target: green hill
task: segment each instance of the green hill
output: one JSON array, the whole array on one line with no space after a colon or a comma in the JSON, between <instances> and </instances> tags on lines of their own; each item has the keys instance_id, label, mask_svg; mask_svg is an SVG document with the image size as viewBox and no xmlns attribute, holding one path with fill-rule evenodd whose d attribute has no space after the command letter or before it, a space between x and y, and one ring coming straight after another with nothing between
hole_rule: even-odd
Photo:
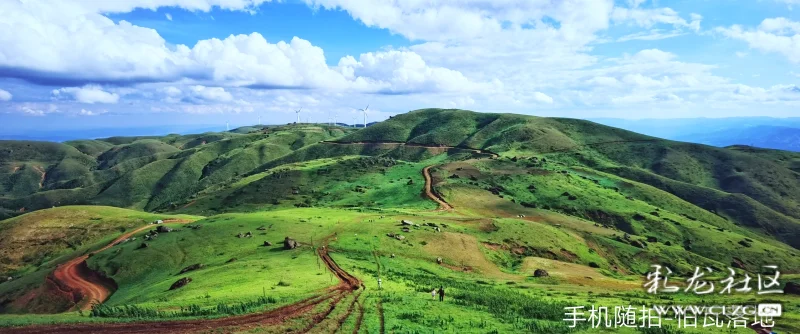
<instances>
[{"instance_id":1,"label":"green hill","mask_svg":"<svg viewBox=\"0 0 800 334\"><path fill-rule=\"evenodd\" d=\"M800 173L794 170L796 158L794 153L778 158L741 150L721 148L663 140L582 120L534 117L504 114L488 114L457 110L423 109L394 117L389 120L342 138L339 142L373 142L394 141L435 146L442 145L488 150L509 157L541 157L557 161L566 166L583 166L654 186L739 225L758 228L800 248L800 239L794 238L800 231Z\"/></svg>"},{"instance_id":2,"label":"green hill","mask_svg":"<svg viewBox=\"0 0 800 334\"><path fill-rule=\"evenodd\" d=\"M496 333L500 332L597 333L586 327L568 328L563 321L564 307L582 305L710 304L723 305L781 302L786 310L777 331L798 331L800 299L793 295L717 294L698 296L688 293L649 295L642 290L642 277L655 264L668 265L673 272L669 282L683 282L698 268L711 268L714 280L733 271L754 278L776 264L787 281L800 279L800 154L740 146L721 148L664 140L581 120L424 108L360 129L307 124L242 127L229 132L74 141L66 143L0 142L0 212L10 219L0 221L0 273L12 275L14 280L0 284L0 313L61 312L71 308L62 299L49 301L39 293L54 288L45 278L59 262L101 246L125 230L160 217L205 218L189 225L167 224L177 231L113 246L86 259L86 267L113 280L118 288L90 317L72 313L46 316L0 315L0 326L45 322L119 322L214 318L273 309L325 293L342 293L303 311L299 318L267 328L265 332L417 332ZM320 250L329 251L340 268L361 279L366 289L331 288L341 273L334 275L320 261ZM445 286L449 294L445 302L431 301L431 288ZM290 236L301 246L284 251L281 242ZM191 277L189 284L175 290L171 286L180 278ZM669 328L657 333L697 333ZM547 270L548 276L533 275L536 270ZM246 329L258 331L266 322Z\"/></svg>"},{"instance_id":3,"label":"green hill","mask_svg":"<svg viewBox=\"0 0 800 334\"><path fill-rule=\"evenodd\" d=\"M72 141L65 143L10 141L0 141L0 217L9 217L33 210L65 205L88 204L111 205L120 207L151 210L168 207L190 198L199 191L252 172L264 164L315 143L340 137L354 130L345 128L310 125L263 127L237 132L139 137L117 137L95 140Z\"/></svg>"}]
</instances>

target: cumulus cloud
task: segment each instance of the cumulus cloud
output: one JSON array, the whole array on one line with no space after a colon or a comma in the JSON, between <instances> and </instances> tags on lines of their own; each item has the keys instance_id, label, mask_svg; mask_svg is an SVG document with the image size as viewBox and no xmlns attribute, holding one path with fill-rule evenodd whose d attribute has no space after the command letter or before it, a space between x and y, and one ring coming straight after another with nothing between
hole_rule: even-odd
<instances>
[{"instance_id":1,"label":"cumulus cloud","mask_svg":"<svg viewBox=\"0 0 800 334\"><path fill-rule=\"evenodd\" d=\"M76 101L89 104L100 103L113 104L118 102L120 97L118 94L104 91L101 87L93 85L88 85L83 87L68 87L57 89L52 91L52 95L56 98L60 98L66 96L70 97Z\"/></svg>"},{"instance_id":2,"label":"cumulus cloud","mask_svg":"<svg viewBox=\"0 0 800 334\"><path fill-rule=\"evenodd\" d=\"M397 54L391 52L363 55L364 58L394 58L398 63L385 62L391 68L383 74L398 74L394 77L376 78L368 74L345 77L342 71L328 66L322 49L301 38L295 37L289 42L270 43L259 33L232 35L226 38L201 40L191 47L185 45L169 46L155 30L137 26L125 21L115 22L96 12L75 9L75 3L59 3L52 6L38 1L24 2L4 2L0 7L19 14L0 18L0 22L17 28L0 30L0 45L5 45L0 61L0 75L19 78L36 83L70 86L111 83L119 85L153 82L173 82L187 80L199 83L212 82L216 85L272 89L322 88L336 90L362 90L384 92L401 92L422 91L426 88L448 90L461 85L470 86L471 82L461 73L439 67L410 67L425 63L412 52ZM249 8L260 1L184 1L161 2L196 10L207 10L211 5L239 9ZM150 1L115 2L111 4L92 4L95 11L123 11L127 8L154 8L158 5ZM368 72L368 65L352 64ZM47 39L41 36L41 31L48 31ZM413 84L419 84L421 88L409 89ZM98 103L110 101L93 99Z\"/></svg>"},{"instance_id":3,"label":"cumulus cloud","mask_svg":"<svg viewBox=\"0 0 800 334\"><path fill-rule=\"evenodd\" d=\"M1 89L0 90L0 101L9 101L12 99L13 95L9 92L5 90Z\"/></svg>"},{"instance_id":4,"label":"cumulus cloud","mask_svg":"<svg viewBox=\"0 0 800 334\"><path fill-rule=\"evenodd\" d=\"M200 85L190 86L189 94L183 99L186 102L198 104L209 102L229 102L233 100L233 96L222 87L207 87Z\"/></svg>"},{"instance_id":5,"label":"cumulus cloud","mask_svg":"<svg viewBox=\"0 0 800 334\"><path fill-rule=\"evenodd\" d=\"M727 37L744 41L748 44L750 48L756 49L764 52L781 54L794 63L800 63L800 22L790 20L785 18L780 17L778 18L770 18L763 20L757 28L753 29L744 28L740 25L735 25L728 27L720 27L715 30Z\"/></svg>"},{"instance_id":6,"label":"cumulus cloud","mask_svg":"<svg viewBox=\"0 0 800 334\"><path fill-rule=\"evenodd\" d=\"M466 92L487 90L500 85L500 83L482 84L473 83L460 72L440 67L431 67L416 53L408 51L392 51L361 54L358 60L350 56L342 58L337 67L345 78L354 83L355 88L364 91L372 91L390 94L401 94L425 92Z\"/></svg>"},{"instance_id":7,"label":"cumulus cloud","mask_svg":"<svg viewBox=\"0 0 800 334\"><path fill-rule=\"evenodd\" d=\"M207 113L267 111L286 112L303 105L310 114L338 110L349 113L352 105L390 106L396 112L427 106L467 107L485 111L523 111L534 105L539 111L588 110L585 106L615 110L621 106L664 106L681 110L707 99L720 102L795 104L795 86L762 88L736 85L713 72L716 66L682 61L676 54L652 48L621 55L595 51L597 44L637 40L652 41L699 32L703 16L658 7L658 1L634 0L493 1L485 0L401 1L303 0L316 9L344 11L367 26L389 30L413 41L409 47L385 49L329 60L321 48L298 36L286 41L269 41L257 32L197 41L189 45L171 45L155 30L109 19L105 14L128 12L136 8L155 10L164 6L208 13L213 8L253 13L264 0L182 0L58 1L0 1L0 12L15 13L0 17L0 28L0 76L63 88L52 91L57 110L41 104L28 104L18 110L35 116L52 112L90 116L106 111L65 100L87 103L115 103L112 110ZM790 57L797 54L798 23L786 18L766 19L756 28L721 28L720 33L733 38L751 40ZM605 35L610 23L625 28L623 37Z\"/></svg>"}]
</instances>

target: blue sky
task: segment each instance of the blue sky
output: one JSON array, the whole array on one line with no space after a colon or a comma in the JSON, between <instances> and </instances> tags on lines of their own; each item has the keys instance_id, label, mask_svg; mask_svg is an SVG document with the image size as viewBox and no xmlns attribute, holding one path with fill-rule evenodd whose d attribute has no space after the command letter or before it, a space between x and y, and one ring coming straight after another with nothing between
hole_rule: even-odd
<instances>
[{"instance_id":1,"label":"blue sky","mask_svg":"<svg viewBox=\"0 0 800 334\"><path fill-rule=\"evenodd\" d=\"M665 118L758 116L800 117L800 0L705 0L701 1L607 0L522 1L458 0L425 1L377 0L307 0L281 1L247 0L144 0L78 1L13 0L0 3L0 120L10 130L149 126L169 124L234 125L293 122L295 109L303 107L303 121L326 122L332 118L351 123L359 114L353 109L369 104L371 122L417 108L436 107L568 117Z\"/></svg>"}]
</instances>

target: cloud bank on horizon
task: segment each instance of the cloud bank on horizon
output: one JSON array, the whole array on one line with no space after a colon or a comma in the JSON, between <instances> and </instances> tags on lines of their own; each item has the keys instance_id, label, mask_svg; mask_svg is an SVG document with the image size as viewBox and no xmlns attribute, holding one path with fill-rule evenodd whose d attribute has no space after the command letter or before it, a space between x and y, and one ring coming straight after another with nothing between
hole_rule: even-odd
<instances>
[{"instance_id":1,"label":"cloud bank on horizon","mask_svg":"<svg viewBox=\"0 0 800 334\"><path fill-rule=\"evenodd\" d=\"M358 113L353 108L370 103L374 120L421 107L465 108L480 111L509 112L552 116L641 118L652 117L800 116L800 4L793 0L743 1L732 7L727 1L575 0L554 1L470 0L303 0L298 3L263 0L150 0L80 1L13 0L0 2L0 115L55 115L84 116L174 113L209 114L260 114L278 124L294 120L293 109L301 107L320 122L337 113L344 122ZM290 20L303 20L304 27L297 27Z\"/></svg>"}]
</instances>

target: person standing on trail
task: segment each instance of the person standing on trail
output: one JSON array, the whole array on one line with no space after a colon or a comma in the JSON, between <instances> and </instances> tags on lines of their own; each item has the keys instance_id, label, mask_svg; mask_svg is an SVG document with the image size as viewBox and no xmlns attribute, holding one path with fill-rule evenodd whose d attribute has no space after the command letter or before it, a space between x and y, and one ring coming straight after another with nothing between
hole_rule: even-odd
<instances>
[{"instance_id":1,"label":"person standing on trail","mask_svg":"<svg viewBox=\"0 0 800 334\"><path fill-rule=\"evenodd\" d=\"M435 288L431 291L432 299L434 300L436 299L436 295L437 293Z\"/></svg>"},{"instance_id":2,"label":"person standing on trail","mask_svg":"<svg viewBox=\"0 0 800 334\"><path fill-rule=\"evenodd\" d=\"M440 303L441 302L443 301L445 296L445 292L442 285L439 289L438 291Z\"/></svg>"},{"instance_id":3,"label":"person standing on trail","mask_svg":"<svg viewBox=\"0 0 800 334\"><path fill-rule=\"evenodd\" d=\"M378 278L378 286L379 290L382 290L382 282L381 278Z\"/></svg>"}]
</instances>

